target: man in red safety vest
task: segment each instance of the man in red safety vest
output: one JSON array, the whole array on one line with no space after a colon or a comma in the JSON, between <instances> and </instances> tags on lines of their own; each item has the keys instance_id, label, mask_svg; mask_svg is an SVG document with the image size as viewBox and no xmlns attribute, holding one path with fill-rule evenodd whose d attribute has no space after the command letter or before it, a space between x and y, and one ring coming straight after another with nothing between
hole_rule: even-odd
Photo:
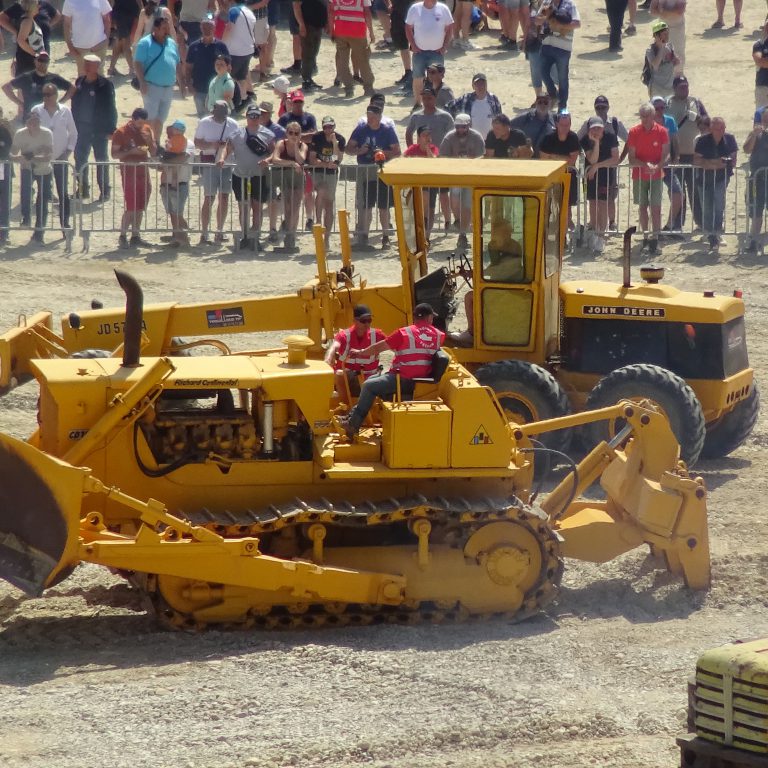
<instances>
[{"instance_id":1,"label":"man in red safety vest","mask_svg":"<svg viewBox=\"0 0 768 768\"><path fill-rule=\"evenodd\" d=\"M370 49L368 41L374 42L375 38L373 30L371 7L371 0L330 0L328 7L328 34L334 39L336 47L336 64L337 76L341 81L345 90L345 96L350 97L354 96L354 85L353 76L349 66L350 54L354 72L359 75L364 87L364 94L370 96L373 92L374 77L370 64Z\"/></svg>"},{"instance_id":2,"label":"man in red safety vest","mask_svg":"<svg viewBox=\"0 0 768 768\"><path fill-rule=\"evenodd\" d=\"M341 330L336 334L325 356L325 361L333 367L336 374L335 387L344 402L349 402L348 395L360 395L359 377L366 379L379 373L378 353L363 354L363 351L383 340L386 336L382 330L372 327L372 313L367 305L360 304L355 306L353 310L354 323L349 328Z\"/></svg>"},{"instance_id":3,"label":"man in red safety vest","mask_svg":"<svg viewBox=\"0 0 768 768\"><path fill-rule=\"evenodd\" d=\"M346 435L351 439L358 431L377 396L384 397L397 393L397 374L404 380L427 377L431 374L434 354L441 349L445 334L433 326L434 311L429 304L423 303L416 306L414 310L414 324L398 329L382 340L361 351L362 355L376 355L388 349L394 351L394 356L390 370L385 374L368 378L363 384L358 402L351 412L345 426Z\"/></svg>"}]
</instances>

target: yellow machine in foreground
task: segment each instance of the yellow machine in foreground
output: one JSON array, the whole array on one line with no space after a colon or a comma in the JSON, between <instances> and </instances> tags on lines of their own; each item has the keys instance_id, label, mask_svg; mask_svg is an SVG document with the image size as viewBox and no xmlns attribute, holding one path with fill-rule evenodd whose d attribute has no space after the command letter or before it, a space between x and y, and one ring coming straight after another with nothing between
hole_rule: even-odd
<instances>
[{"instance_id":1,"label":"yellow machine in foreground","mask_svg":"<svg viewBox=\"0 0 768 768\"><path fill-rule=\"evenodd\" d=\"M396 285L370 285L353 274L345 216L340 214L343 267L338 273L328 269L320 230L315 233L319 276L292 295L199 302L191 305L155 304L145 310L146 355L174 354L184 349L180 336L196 344L212 337L219 350L228 351L224 338L231 333L305 329L314 343L309 356L321 359L324 345L339 328L350 326L353 303L370 305L377 325L388 333L412 320L413 307L422 301L432 304L449 334L445 343L457 360L495 391L512 421L539 421L613 403L622 398L652 401L666 412L689 466L703 453L708 458L726 455L743 443L752 430L759 412L759 395L747 354L744 303L739 294L718 297L713 291L686 292L661 282L663 269L645 269L642 280L632 284L629 269L630 234L626 237L623 281L578 280L560 284L568 214L564 199L569 179L563 162L402 158L385 163L380 178L393 187L401 277ZM97 309L74 312L63 319L61 334L54 333L51 313L39 313L0 337L0 390L31 377L30 359L66 355L94 348L111 352L122 339L122 309ZM439 253L441 238L430 237L424 226L423 188L461 187L470 194L472 230L468 249L457 265L451 251ZM588 429L590 441L612 436L621 425L607 420ZM451 328L461 282L469 327ZM565 449L567 432L544 436L549 444Z\"/></svg>"},{"instance_id":2,"label":"yellow machine in foreground","mask_svg":"<svg viewBox=\"0 0 768 768\"><path fill-rule=\"evenodd\" d=\"M733 643L706 651L698 660L695 675L689 685L689 712L688 723L691 733L677 739L681 752L681 767L686 768L768 768L768 639L762 639Z\"/></svg>"},{"instance_id":3,"label":"yellow machine in foreground","mask_svg":"<svg viewBox=\"0 0 768 768\"><path fill-rule=\"evenodd\" d=\"M175 627L224 622L263 626L284 626L455 618L503 613L518 620L537 611L556 595L565 556L602 563L645 543L693 588L706 588L710 581L705 486L679 462L679 448L663 414L627 401L606 409L518 427L509 423L494 394L455 361L438 380L419 380L413 402L381 402L356 440L349 443L334 421L332 368L305 356L310 338L289 337L287 349L264 354L215 357L139 357L142 316L136 306L127 310L123 357L39 360L31 364L40 386L39 428L27 443L0 436L0 576L33 595L65 577L78 562L98 563L123 573L151 597L160 617ZM624 427L612 442L599 444L541 503L532 494L533 454L528 434L575 427L602 418L623 419ZM601 502L577 498L598 478L607 498ZM126 275L119 276L134 300L141 292Z\"/></svg>"}]
</instances>

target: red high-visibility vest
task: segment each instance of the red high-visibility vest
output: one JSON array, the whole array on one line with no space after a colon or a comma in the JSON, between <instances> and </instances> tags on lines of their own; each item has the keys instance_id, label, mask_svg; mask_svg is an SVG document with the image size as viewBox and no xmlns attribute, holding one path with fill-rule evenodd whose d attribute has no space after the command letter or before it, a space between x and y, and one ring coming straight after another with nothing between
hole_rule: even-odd
<instances>
[{"instance_id":1,"label":"red high-visibility vest","mask_svg":"<svg viewBox=\"0 0 768 768\"><path fill-rule=\"evenodd\" d=\"M360 354L361 350L373 345L385 337L373 327L362 339L363 347L354 347L352 342L360 340L352 327L343 330L338 333L335 340L339 343L340 348L337 357L336 370L344 369L356 372L361 372L365 378L375 375L378 371L379 364L377 355L364 356Z\"/></svg>"},{"instance_id":2,"label":"red high-visibility vest","mask_svg":"<svg viewBox=\"0 0 768 768\"><path fill-rule=\"evenodd\" d=\"M430 325L413 325L402 328L408 342L406 347L396 350L392 364L391 370L408 379L426 377L430 375L432 367L432 359L435 353L440 350L443 337L442 332Z\"/></svg>"},{"instance_id":3,"label":"red high-visibility vest","mask_svg":"<svg viewBox=\"0 0 768 768\"><path fill-rule=\"evenodd\" d=\"M367 34L367 28L364 10L363 0L332 0L331 5L333 17L333 37L365 38Z\"/></svg>"}]
</instances>

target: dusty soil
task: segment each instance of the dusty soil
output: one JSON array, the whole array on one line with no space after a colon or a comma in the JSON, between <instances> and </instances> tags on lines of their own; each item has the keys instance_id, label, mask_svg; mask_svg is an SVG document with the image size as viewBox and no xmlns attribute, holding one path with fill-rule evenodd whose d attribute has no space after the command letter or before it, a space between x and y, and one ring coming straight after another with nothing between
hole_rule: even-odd
<instances>
[{"instance_id":1,"label":"dusty soil","mask_svg":"<svg viewBox=\"0 0 768 768\"><path fill-rule=\"evenodd\" d=\"M768 424L763 416L749 442L729 458L697 466L708 484L714 584L709 594L692 594L638 551L603 567L568 562L562 595L544 614L517 626L503 621L453 626L388 627L275 634L252 632L188 634L158 631L129 587L98 567L84 567L41 599L26 599L8 585L0 584L0 763L8 768L157 767L232 768L246 766L538 766L672 766L678 762L673 736L685 729L686 681L701 650L732 639L768 634L765 525L761 500L768 491L763 465L768 458ZM18 315L46 307L60 315L97 297L109 305L122 302L110 269L121 265L142 281L147 299L189 301L288 291L315 274L307 237L300 257L267 257L256 263L223 250L174 254L151 250L126 256L112 250L113 238L93 238L90 253L65 255L60 245L34 254L19 246L0 255L0 328L15 324ZM714 17L708 0L689 4L688 57L693 93L703 97L712 113L724 112L741 141L749 126L752 105L751 32L761 20L762 7L746 9L745 31L705 32ZM585 0L573 69L575 123L587 115L595 92L606 92L625 121L643 98L638 66L649 35L649 16L639 13L640 36L626 40L624 59L605 59L605 20L596 0ZM668 281L697 290L743 288L747 304L751 359L760 377L768 355L768 314L765 273L760 262L744 262L727 249L719 259L706 258L695 243L663 252ZM504 102L526 107L530 100L525 61L494 51L491 36L480 36L481 50L449 61L450 82L460 91L474 70L485 69ZM34 425L35 387L27 384L2 401L0 430L23 437ZM568 259L564 276L620 277L614 243L602 260L576 253ZM369 255L357 259L358 271L371 280L394 278L398 268L392 256ZM395 58L377 57L377 77L386 86L398 76ZM359 103L334 109L340 127L363 110ZM132 109L134 93L122 88L122 112ZM328 46L319 80L330 83ZM394 99L393 116L404 119L408 106ZM281 46L277 62L287 61L287 47Z\"/></svg>"}]
</instances>

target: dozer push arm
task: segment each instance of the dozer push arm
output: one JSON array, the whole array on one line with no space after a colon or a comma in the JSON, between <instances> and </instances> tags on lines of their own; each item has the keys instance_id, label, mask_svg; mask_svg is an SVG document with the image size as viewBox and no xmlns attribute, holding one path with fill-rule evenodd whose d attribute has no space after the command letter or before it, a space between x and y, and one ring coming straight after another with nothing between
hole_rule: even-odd
<instances>
[{"instance_id":1,"label":"dozer push arm","mask_svg":"<svg viewBox=\"0 0 768 768\"><path fill-rule=\"evenodd\" d=\"M514 428L520 436L577 426L597 420L623 418L626 426L609 442L600 442L548 496L541 506L564 539L563 554L568 557L595 562L606 562L646 542L656 554L663 554L670 572L683 576L687 586L696 589L708 588L711 580L705 487L702 478L691 478L679 458L679 447L665 415L627 400L615 406ZM607 497L605 501L572 501L598 479Z\"/></svg>"}]
</instances>

